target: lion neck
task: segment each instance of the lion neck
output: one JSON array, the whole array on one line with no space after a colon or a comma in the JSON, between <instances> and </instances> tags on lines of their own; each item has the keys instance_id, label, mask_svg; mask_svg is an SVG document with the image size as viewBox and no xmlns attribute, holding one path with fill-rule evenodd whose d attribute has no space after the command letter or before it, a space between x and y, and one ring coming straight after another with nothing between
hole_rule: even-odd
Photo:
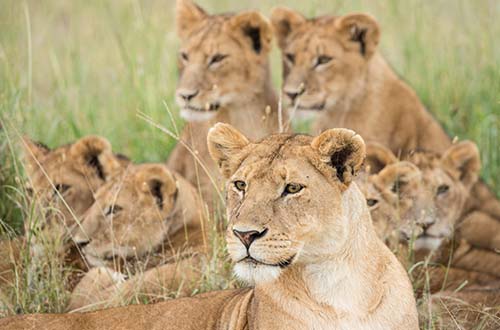
<instances>
[{"instance_id":1,"label":"lion neck","mask_svg":"<svg viewBox=\"0 0 500 330\"><path fill-rule=\"evenodd\" d=\"M344 222L349 224L344 243L339 247L333 247L328 251L324 252L322 257L316 257L313 262L305 264L295 264L286 269L276 281L256 287L256 298L260 293L269 297L284 310L291 315L302 315L305 323L309 322L316 324L319 310L322 318L328 321L355 316L360 318L377 308L382 299L384 292L380 278L384 273L386 261L383 257L380 248L383 244L376 236L369 214L360 191L355 187L351 187L344 194L343 208L344 212Z\"/></svg>"}]
</instances>

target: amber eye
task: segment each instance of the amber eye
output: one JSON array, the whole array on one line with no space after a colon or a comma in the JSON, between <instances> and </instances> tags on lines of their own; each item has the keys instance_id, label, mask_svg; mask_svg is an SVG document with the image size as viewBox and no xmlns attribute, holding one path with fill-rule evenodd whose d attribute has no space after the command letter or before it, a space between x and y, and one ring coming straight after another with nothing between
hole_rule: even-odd
<instances>
[{"instance_id":1,"label":"amber eye","mask_svg":"<svg viewBox=\"0 0 500 330\"><path fill-rule=\"evenodd\" d=\"M285 56L288 61L293 64L295 63L295 55L290 53L286 53Z\"/></svg>"},{"instance_id":2,"label":"amber eye","mask_svg":"<svg viewBox=\"0 0 500 330\"><path fill-rule=\"evenodd\" d=\"M445 185L440 185L437 190L437 195L439 195L444 194L448 192L450 187L449 186L444 184Z\"/></svg>"},{"instance_id":3,"label":"amber eye","mask_svg":"<svg viewBox=\"0 0 500 330\"><path fill-rule=\"evenodd\" d=\"M246 187L246 183L244 181L238 180L234 182L234 184L237 190L241 191L245 191Z\"/></svg>"},{"instance_id":4,"label":"amber eye","mask_svg":"<svg viewBox=\"0 0 500 330\"><path fill-rule=\"evenodd\" d=\"M325 64L331 61L332 59L332 57L324 55L320 55L322 56L318 56L316 62L315 67L317 67L321 65Z\"/></svg>"},{"instance_id":5,"label":"amber eye","mask_svg":"<svg viewBox=\"0 0 500 330\"><path fill-rule=\"evenodd\" d=\"M218 63L224 60L228 55L219 54L215 54L210 60L209 65L211 65L217 63Z\"/></svg>"},{"instance_id":6,"label":"amber eye","mask_svg":"<svg viewBox=\"0 0 500 330\"><path fill-rule=\"evenodd\" d=\"M378 204L379 201L376 199L367 199L366 202L367 200L367 204L369 207L376 206L374 205Z\"/></svg>"},{"instance_id":7,"label":"amber eye","mask_svg":"<svg viewBox=\"0 0 500 330\"><path fill-rule=\"evenodd\" d=\"M293 183L291 183L286 185L284 192L285 196L287 194L295 194L299 192L303 189L303 186L299 184Z\"/></svg>"}]
</instances>

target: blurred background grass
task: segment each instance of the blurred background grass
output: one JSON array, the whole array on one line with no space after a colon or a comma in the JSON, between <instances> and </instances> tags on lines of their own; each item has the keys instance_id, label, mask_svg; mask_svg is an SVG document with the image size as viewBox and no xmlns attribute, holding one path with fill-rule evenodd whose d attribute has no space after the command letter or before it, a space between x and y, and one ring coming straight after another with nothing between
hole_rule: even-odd
<instances>
[{"instance_id":1,"label":"blurred background grass","mask_svg":"<svg viewBox=\"0 0 500 330\"><path fill-rule=\"evenodd\" d=\"M166 106L176 113L175 99L177 42L174 27L174 0L87 0L71 1L49 0L40 1L0 0L0 118L4 127L0 137L0 218L7 223L19 223L13 191L20 180L12 175L14 162L8 149L7 134L16 143L19 131L52 147L72 141L87 134L99 134L109 139L116 151L128 155L135 161L164 161L175 142L136 116L137 111L142 111L164 126L170 127ZM500 34L500 2L496 0L437 0L373 1L369 0L305 1L292 0L270 1L199 0L199 4L211 12L236 11L247 9L260 9L266 16L275 5L286 5L311 16L329 13L342 14L354 11L369 12L377 18L383 30L381 50L396 71L415 88L423 101L446 128L450 135L475 140L479 145L483 162L483 178L500 193L500 44L497 39ZM280 86L281 66L276 46L272 53L273 77L276 87Z\"/></svg>"}]
</instances>

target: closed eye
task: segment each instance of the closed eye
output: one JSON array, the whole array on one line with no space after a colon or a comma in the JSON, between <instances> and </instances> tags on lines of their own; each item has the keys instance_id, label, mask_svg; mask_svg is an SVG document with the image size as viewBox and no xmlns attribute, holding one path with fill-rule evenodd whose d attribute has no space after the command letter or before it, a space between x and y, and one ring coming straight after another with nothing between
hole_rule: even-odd
<instances>
[{"instance_id":1,"label":"closed eye","mask_svg":"<svg viewBox=\"0 0 500 330\"><path fill-rule=\"evenodd\" d=\"M316 68L316 67L329 63L333 58L330 56L325 55L321 55L317 57L316 60L314 67Z\"/></svg>"},{"instance_id":2,"label":"closed eye","mask_svg":"<svg viewBox=\"0 0 500 330\"><path fill-rule=\"evenodd\" d=\"M295 55L290 53L286 53L285 56L288 61L292 64L296 63L295 62Z\"/></svg>"},{"instance_id":3,"label":"closed eye","mask_svg":"<svg viewBox=\"0 0 500 330\"><path fill-rule=\"evenodd\" d=\"M188 62L189 58L187 53L185 52L180 52L180 55L183 61Z\"/></svg>"},{"instance_id":4,"label":"closed eye","mask_svg":"<svg viewBox=\"0 0 500 330\"><path fill-rule=\"evenodd\" d=\"M217 63L222 62L226 57L227 59L228 55L222 54L214 54L216 55L212 56L209 62L209 66L210 66Z\"/></svg>"},{"instance_id":5,"label":"closed eye","mask_svg":"<svg viewBox=\"0 0 500 330\"><path fill-rule=\"evenodd\" d=\"M114 206L109 205L105 210L104 214L107 216L118 213L119 212L124 209L122 207L118 205L112 205Z\"/></svg>"},{"instance_id":6,"label":"closed eye","mask_svg":"<svg viewBox=\"0 0 500 330\"><path fill-rule=\"evenodd\" d=\"M63 194L68 191L71 187L70 185L64 184L55 184L54 187L55 188L54 195Z\"/></svg>"}]
</instances>

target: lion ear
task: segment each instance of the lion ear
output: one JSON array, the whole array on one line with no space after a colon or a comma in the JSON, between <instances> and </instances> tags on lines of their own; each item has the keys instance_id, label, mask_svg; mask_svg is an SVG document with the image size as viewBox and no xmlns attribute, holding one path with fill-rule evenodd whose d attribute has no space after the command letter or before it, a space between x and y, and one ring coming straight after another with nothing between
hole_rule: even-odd
<instances>
[{"instance_id":1,"label":"lion ear","mask_svg":"<svg viewBox=\"0 0 500 330\"><path fill-rule=\"evenodd\" d=\"M87 136L79 140L72 145L69 150L69 155L73 158L76 163L86 170L94 171L101 180L107 180L118 172L123 167L118 159L112 152L111 145L108 140L97 136Z\"/></svg>"},{"instance_id":2,"label":"lion ear","mask_svg":"<svg viewBox=\"0 0 500 330\"><path fill-rule=\"evenodd\" d=\"M26 169L28 172L28 174L32 173L38 168L38 164L44 157L50 153L50 149L42 143L31 140L28 136L24 136L22 142L23 147L24 151L24 160L26 165Z\"/></svg>"},{"instance_id":3,"label":"lion ear","mask_svg":"<svg viewBox=\"0 0 500 330\"><path fill-rule=\"evenodd\" d=\"M350 15L343 16L334 22L335 29L337 30L341 37L341 41L346 49L360 52L363 57L370 58L376 50L380 37L380 29L376 20L371 16L364 14L348 14Z\"/></svg>"},{"instance_id":4,"label":"lion ear","mask_svg":"<svg viewBox=\"0 0 500 330\"><path fill-rule=\"evenodd\" d=\"M279 46L282 50L286 46L286 42L288 37L291 33L295 29L306 21L306 18L299 13L285 7L278 7L273 9L271 15L271 21Z\"/></svg>"},{"instance_id":5,"label":"lion ear","mask_svg":"<svg viewBox=\"0 0 500 330\"><path fill-rule=\"evenodd\" d=\"M451 146L442 156L441 161L443 165L451 175L462 181L465 186L469 188L477 182L481 166L480 155L476 144L466 140L457 143Z\"/></svg>"},{"instance_id":6,"label":"lion ear","mask_svg":"<svg viewBox=\"0 0 500 330\"><path fill-rule=\"evenodd\" d=\"M272 33L272 29L270 24L266 18L258 12L254 11L240 13L230 18L228 27L230 32L234 32L245 38L253 51L258 54L270 52L269 51L271 47Z\"/></svg>"},{"instance_id":7,"label":"lion ear","mask_svg":"<svg viewBox=\"0 0 500 330\"><path fill-rule=\"evenodd\" d=\"M374 142L368 142L366 145L366 156L365 165L366 171L370 174L374 174L378 173L388 165L393 164L398 162L397 157L387 148L381 144Z\"/></svg>"},{"instance_id":8,"label":"lion ear","mask_svg":"<svg viewBox=\"0 0 500 330\"><path fill-rule=\"evenodd\" d=\"M421 180L422 174L419 168L415 165L409 162L405 161L401 161L390 164L383 168L375 177L375 181L385 189L389 189L395 193L404 185L409 183L415 180Z\"/></svg>"},{"instance_id":9,"label":"lion ear","mask_svg":"<svg viewBox=\"0 0 500 330\"><path fill-rule=\"evenodd\" d=\"M318 152L322 162L327 164L335 170L335 174L340 182L347 186L352 182L354 175L358 172L362 165L365 158L366 150L365 144L360 135L349 129L338 128L327 130L312 140L311 147Z\"/></svg>"},{"instance_id":10,"label":"lion ear","mask_svg":"<svg viewBox=\"0 0 500 330\"><path fill-rule=\"evenodd\" d=\"M161 164L143 164L145 165L140 165L135 175L135 182L138 189L139 193L144 194L148 197L151 196L154 198L157 205L160 209L163 209L165 200L170 196L174 195L177 191L176 181L172 173L168 170L166 166Z\"/></svg>"},{"instance_id":11,"label":"lion ear","mask_svg":"<svg viewBox=\"0 0 500 330\"><path fill-rule=\"evenodd\" d=\"M200 7L191 1L189 0L176 0L176 27L178 35L182 38L186 38L197 24L209 15Z\"/></svg>"},{"instance_id":12,"label":"lion ear","mask_svg":"<svg viewBox=\"0 0 500 330\"><path fill-rule=\"evenodd\" d=\"M231 125L223 123L217 123L208 132L207 140L209 152L212 158L217 164L221 173L224 177L229 178L237 169L242 149L250 144L249 140L246 137L233 127Z\"/></svg>"}]
</instances>

